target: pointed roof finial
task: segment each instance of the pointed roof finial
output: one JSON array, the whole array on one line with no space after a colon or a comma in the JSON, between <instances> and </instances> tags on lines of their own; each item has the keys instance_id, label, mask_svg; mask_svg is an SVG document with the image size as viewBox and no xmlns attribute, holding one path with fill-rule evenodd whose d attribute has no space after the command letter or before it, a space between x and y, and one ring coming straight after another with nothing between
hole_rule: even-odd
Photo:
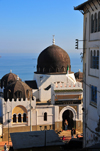
<instances>
[{"instance_id":1,"label":"pointed roof finial","mask_svg":"<svg viewBox=\"0 0 100 151\"><path fill-rule=\"evenodd\" d=\"M52 39L53 46L55 44L55 40L54 36L56 35L53 35L53 41Z\"/></svg>"},{"instance_id":2,"label":"pointed roof finial","mask_svg":"<svg viewBox=\"0 0 100 151\"><path fill-rule=\"evenodd\" d=\"M17 80L19 80L19 76L17 74Z\"/></svg>"},{"instance_id":3,"label":"pointed roof finial","mask_svg":"<svg viewBox=\"0 0 100 151\"><path fill-rule=\"evenodd\" d=\"M12 73L12 70L10 70L10 73Z\"/></svg>"}]
</instances>

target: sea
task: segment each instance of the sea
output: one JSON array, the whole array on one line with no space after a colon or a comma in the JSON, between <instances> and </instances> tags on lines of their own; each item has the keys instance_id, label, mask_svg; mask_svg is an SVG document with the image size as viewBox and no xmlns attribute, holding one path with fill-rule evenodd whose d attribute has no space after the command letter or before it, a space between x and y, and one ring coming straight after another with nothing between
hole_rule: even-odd
<instances>
[{"instance_id":1,"label":"sea","mask_svg":"<svg viewBox=\"0 0 100 151\"><path fill-rule=\"evenodd\" d=\"M37 61L39 54L40 53L0 53L0 79L6 74L10 72L10 71L15 74L19 76L22 80L22 81L29 80L33 80L34 76L34 73L37 69ZM69 54L71 63L71 71L74 72L78 72L80 70L82 73L83 69L83 62L82 62L80 54Z\"/></svg>"}]
</instances>

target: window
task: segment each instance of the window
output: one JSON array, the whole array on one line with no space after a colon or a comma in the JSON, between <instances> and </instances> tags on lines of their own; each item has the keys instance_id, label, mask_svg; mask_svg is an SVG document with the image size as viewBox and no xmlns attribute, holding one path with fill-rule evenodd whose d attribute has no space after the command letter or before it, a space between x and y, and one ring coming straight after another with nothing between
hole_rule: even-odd
<instances>
[{"instance_id":1,"label":"window","mask_svg":"<svg viewBox=\"0 0 100 151\"><path fill-rule=\"evenodd\" d=\"M30 98L30 93L28 89L26 92L26 94L29 101Z\"/></svg>"},{"instance_id":2,"label":"window","mask_svg":"<svg viewBox=\"0 0 100 151\"><path fill-rule=\"evenodd\" d=\"M92 49L91 51L91 60L90 58L91 62L91 67L90 65L91 69L93 65L92 66L93 62L92 53Z\"/></svg>"},{"instance_id":3,"label":"window","mask_svg":"<svg viewBox=\"0 0 100 151\"><path fill-rule=\"evenodd\" d=\"M91 33L95 32L94 31L94 24L93 13L91 16Z\"/></svg>"},{"instance_id":4,"label":"window","mask_svg":"<svg viewBox=\"0 0 100 151\"><path fill-rule=\"evenodd\" d=\"M97 69L99 69L99 50L97 50Z\"/></svg>"},{"instance_id":5,"label":"window","mask_svg":"<svg viewBox=\"0 0 100 151\"><path fill-rule=\"evenodd\" d=\"M100 31L100 11L98 14L98 31Z\"/></svg>"},{"instance_id":6,"label":"window","mask_svg":"<svg viewBox=\"0 0 100 151\"><path fill-rule=\"evenodd\" d=\"M44 115L44 121L47 121L47 112L45 112Z\"/></svg>"},{"instance_id":7,"label":"window","mask_svg":"<svg viewBox=\"0 0 100 151\"><path fill-rule=\"evenodd\" d=\"M95 13L95 23L94 21L95 25L95 32L97 32L97 13Z\"/></svg>"},{"instance_id":8,"label":"window","mask_svg":"<svg viewBox=\"0 0 100 151\"><path fill-rule=\"evenodd\" d=\"M56 68L56 72L59 72L59 68Z\"/></svg>"},{"instance_id":9,"label":"window","mask_svg":"<svg viewBox=\"0 0 100 151\"><path fill-rule=\"evenodd\" d=\"M3 88L5 85L5 81L3 81Z\"/></svg>"},{"instance_id":10,"label":"window","mask_svg":"<svg viewBox=\"0 0 100 151\"><path fill-rule=\"evenodd\" d=\"M20 91L16 91L15 93L15 97L21 99L22 95L22 92Z\"/></svg>"},{"instance_id":11,"label":"window","mask_svg":"<svg viewBox=\"0 0 100 151\"><path fill-rule=\"evenodd\" d=\"M13 123L16 123L16 114L14 114L13 117Z\"/></svg>"},{"instance_id":12,"label":"window","mask_svg":"<svg viewBox=\"0 0 100 151\"><path fill-rule=\"evenodd\" d=\"M93 60L92 68L96 68L96 51L94 49L94 55L92 60Z\"/></svg>"},{"instance_id":13,"label":"window","mask_svg":"<svg viewBox=\"0 0 100 151\"><path fill-rule=\"evenodd\" d=\"M21 114L18 114L18 122L21 122Z\"/></svg>"},{"instance_id":14,"label":"window","mask_svg":"<svg viewBox=\"0 0 100 151\"><path fill-rule=\"evenodd\" d=\"M12 95L11 90L8 90L7 94L7 98L10 98L8 99L12 98Z\"/></svg>"},{"instance_id":15,"label":"window","mask_svg":"<svg viewBox=\"0 0 100 151\"><path fill-rule=\"evenodd\" d=\"M43 72L45 72L45 68L43 68Z\"/></svg>"},{"instance_id":16,"label":"window","mask_svg":"<svg viewBox=\"0 0 100 151\"><path fill-rule=\"evenodd\" d=\"M23 113L23 122L26 122L26 113Z\"/></svg>"},{"instance_id":17,"label":"window","mask_svg":"<svg viewBox=\"0 0 100 151\"><path fill-rule=\"evenodd\" d=\"M96 87L92 85L91 88L91 101L97 104L97 87Z\"/></svg>"},{"instance_id":18,"label":"window","mask_svg":"<svg viewBox=\"0 0 100 151\"><path fill-rule=\"evenodd\" d=\"M97 50L97 54L96 56L96 51L95 49L92 53L92 50L90 53L91 59L90 60L91 62L90 65L91 63L90 67L94 69L99 69L99 50Z\"/></svg>"}]
</instances>

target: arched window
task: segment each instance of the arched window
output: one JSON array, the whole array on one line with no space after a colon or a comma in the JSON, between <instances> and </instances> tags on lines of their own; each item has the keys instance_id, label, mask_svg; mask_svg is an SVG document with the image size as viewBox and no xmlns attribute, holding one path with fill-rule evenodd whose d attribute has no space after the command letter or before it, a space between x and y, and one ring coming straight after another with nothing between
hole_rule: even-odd
<instances>
[{"instance_id":1,"label":"arched window","mask_svg":"<svg viewBox=\"0 0 100 151\"><path fill-rule=\"evenodd\" d=\"M59 68L56 68L56 72L59 72Z\"/></svg>"},{"instance_id":2,"label":"arched window","mask_svg":"<svg viewBox=\"0 0 100 151\"><path fill-rule=\"evenodd\" d=\"M18 114L18 122L21 122L21 114Z\"/></svg>"},{"instance_id":3,"label":"arched window","mask_svg":"<svg viewBox=\"0 0 100 151\"><path fill-rule=\"evenodd\" d=\"M16 114L14 114L13 117L13 123L16 123Z\"/></svg>"},{"instance_id":4,"label":"arched window","mask_svg":"<svg viewBox=\"0 0 100 151\"><path fill-rule=\"evenodd\" d=\"M94 31L94 24L93 13L91 16L91 33L95 32Z\"/></svg>"},{"instance_id":5,"label":"arched window","mask_svg":"<svg viewBox=\"0 0 100 151\"><path fill-rule=\"evenodd\" d=\"M97 32L97 13L95 13L95 23L94 21L95 25L95 30L93 31Z\"/></svg>"},{"instance_id":6,"label":"arched window","mask_svg":"<svg viewBox=\"0 0 100 151\"><path fill-rule=\"evenodd\" d=\"M45 112L44 115L44 121L47 121L47 112Z\"/></svg>"},{"instance_id":7,"label":"arched window","mask_svg":"<svg viewBox=\"0 0 100 151\"><path fill-rule=\"evenodd\" d=\"M28 90L27 89L26 94L27 98L30 99L30 91Z\"/></svg>"},{"instance_id":8,"label":"arched window","mask_svg":"<svg viewBox=\"0 0 100 151\"><path fill-rule=\"evenodd\" d=\"M49 68L49 72L51 72L51 68Z\"/></svg>"},{"instance_id":9,"label":"arched window","mask_svg":"<svg viewBox=\"0 0 100 151\"><path fill-rule=\"evenodd\" d=\"M21 99L22 95L22 92L20 91L16 91L15 93L15 97Z\"/></svg>"},{"instance_id":10,"label":"arched window","mask_svg":"<svg viewBox=\"0 0 100 151\"><path fill-rule=\"evenodd\" d=\"M43 72L45 72L45 68L43 68Z\"/></svg>"},{"instance_id":11,"label":"arched window","mask_svg":"<svg viewBox=\"0 0 100 151\"><path fill-rule=\"evenodd\" d=\"M26 122L26 113L23 113L23 122Z\"/></svg>"},{"instance_id":12,"label":"arched window","mask_svg":"<svg viewBox=\"0 0 100 151\"><path fill-rule=\"evenodd\" d=\"M8 90L7 94L7 98L12 99L12 95L11 90Z\"/></svg>"},{"instance_id":13,"label":"arched window","mask_svg":"<svg viewBox=\"0 0 100 151\"><path fill-rule=\"evenodd\" d=\"M99 10L98 17L98 31L100 31L100 12Z\"/></svg>"},{"instance_id":14,"label":"arched window","mask_svg":"<svg viewBox=\"0 0 100 151\"><path fill-rule=\"evenodd\" d=\"M3 81L3 88L5 85L5 81Z\"/></svg>"}]
</instances>

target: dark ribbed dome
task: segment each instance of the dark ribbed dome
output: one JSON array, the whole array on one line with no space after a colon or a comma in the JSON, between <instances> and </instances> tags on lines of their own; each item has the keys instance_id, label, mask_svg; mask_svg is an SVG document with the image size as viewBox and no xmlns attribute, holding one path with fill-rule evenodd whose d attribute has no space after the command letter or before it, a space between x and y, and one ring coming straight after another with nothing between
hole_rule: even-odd
<instances>
[{"instance_id":1,"label":"dark ribbed dome","mask_svg":"<svg viewBox=\"0 0 100 151\"><path fill-rule=\"evenodd\" d=\"M13 73L11 73L11 72L7 74L2 77L1 82L1 88L3 88L4 87L5 89L7 85L17 80L17 75ZM21 81L20 77L19 80Z\"/></svg>"},{"instance_id":2,"label":"dark ribbed dome","mask_svg":"<svg viewBox=\"0 0 100 151\"><path fill-rule=\"evenodd\" d=\"M66 72L67 70L67 66L69 66L69 71L71 71L70 63L70 59L69 56L66 51L63 50L63 49L56 45L52 45L48 47L41 52L38 58L37 68L37 72L39 73L43 72L41 73L46 73L50 72L48 73L52 72L50 73L55 72Z\"/></svg>"},{"instance_id":3,"label":"dark ribbed dome","mask_svg":"<svg viewBox=\"0 0 100 151\"><path fill-rule=\"evenodd\" d=\"M28 98L29 100L30 96L30 92L31 94L31 98L32 96L32 89L25 83L19 80L17 80L13 82L6 87L4 91L4 98L5 100L9 99L12 100L13 98L15 99L19 98L18 99L24 98L22 99Z\"/></svg>"},{"instance_id":4,"label":"dark ribbed dome","mask_svg":"<svg viewBox=\"0 0 100 151\"><path fill-rule=\"evenodd\" d=\"M74 73L76 79L83 79L83 72L79 72L81 71Z\"/></svg>"}]
</instances>

